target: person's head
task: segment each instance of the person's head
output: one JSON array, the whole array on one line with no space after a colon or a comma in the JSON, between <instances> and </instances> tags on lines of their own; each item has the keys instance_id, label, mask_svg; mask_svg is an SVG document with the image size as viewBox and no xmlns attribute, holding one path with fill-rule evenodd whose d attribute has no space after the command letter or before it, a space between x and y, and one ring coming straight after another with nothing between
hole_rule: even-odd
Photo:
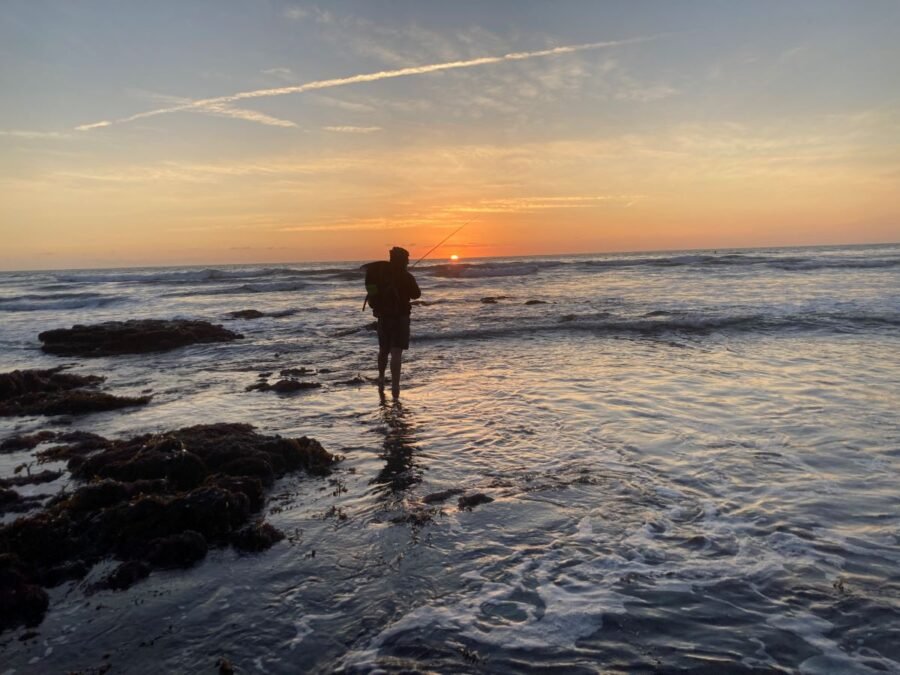
<instances>
[{"instance_id":1,"label":"person's head","mask_svg":"<svg viewBox=\"0 0 900 675\"><path fill-rule=\"evenodd\" d=\"M390 251L390 262L404 269L408 266L409 260L409 253L406 249L399 247L393 247Z\"/></svg>"}]
</instances>

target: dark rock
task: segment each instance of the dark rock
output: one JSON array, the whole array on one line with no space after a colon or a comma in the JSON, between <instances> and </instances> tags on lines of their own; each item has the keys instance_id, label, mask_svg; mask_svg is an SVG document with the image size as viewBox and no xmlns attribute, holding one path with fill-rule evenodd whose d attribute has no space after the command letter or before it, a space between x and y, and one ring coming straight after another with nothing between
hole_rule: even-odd
<instances>
[{"instance_id":1,"label":"dark rock","mask_svg":"<svg viewBox=\"0 0 900 675\"><path fill-rule=\"evenodd\" d=\"M146 576L152 567L183 567L203 558L208 547L230 544L247 551L264 550L284 536L267 523L248 525L252 516L264 506L265 485L286 472L301 470L324 476L339 457L330 454L315 440L305 437L291 439L257 434L249 424L213 424L188 427L163 434L146 434L129 439L111 440L78 432L58 435L58 439L72 442L56 455L69 456L74 480L91 481L72 492L53 496L42 510L0 527L0 556L15 554L22 583L36 588L55 585L67 579L82 578L94 564L111 556L124 562L95 588L124 589ZM0 499L16 504L21 498L17 494L0 493Z\"/></svg>"},{"instance_id":2,"label":"dark rock","mask_svg":"<svg viewBox=\"0 0 900 675\"><path fill-rule=\"evenodd\" d=\"M566 314L568 315L564 315L559 318L559 322L570 322L575 320L578 318L577 315L573 314Z\"/></svg>"},{"instance_id":3,"label":"dark rock","mask_svg":"<svg viewBox=\"0 0 900 675\"><path fill-rule=\"evenodd\" d=\"M197 455L189 452L182 452L167 460L166 477L179 490L191 489L201 484L208 474L205 464Z\"/></svg>"},{"instance_id":4,"label":"dark rock","mask_svg":"<svg viewBox=\"0 0 900 675\"><path fill-rule=\"evenodd\" d=\"M206 540L200 533L192 530L187 530L180 533L166 537L158 538L150 542L148 549L147 560L155 566L165 568L186 568L201 560L206 556L208 548Z\"/></svg>"},{"instance_id":5,"label":"dark rock","mask_svg":"<svg viewBox=\"0 0 900 675\"><path fill-rule=\"evenodd\" d=\"M24 476L17 476L0 480L0 488L5 488L33 484L42 484L54 481L62 476L62 471L55 471L45 470L34 474L28 474Z\"/></svg>"},{"instance_id":6,"label":"dark rock","mask_svg":"<svg viewBox=\"0 0 900 675\"><path fill-rule=\"evenodd\" d=\"M232 545L239 550L250 552L257 552L266 550L278 542L284 539L285 535L280 531L265 521L248 525L235 532L231 539Z\"/></svg>"},{"instance_id":7,"label":"dark rock","mask_svg":"<svg viewBox=\"0 0 900 675\"><path fill-rule=\"evenodd\" d=\"M267 461L263 456L255 455L256 456L241 457L233 460L220 467L220 471L229 476L249 476L254 477L261 481L264 485L269 486L274 482L275 474L271 463Z\"/></svg>"},{"instance_id":8,"label":"dark rock","mask_svg":"<svg viewBox=\"0 0 900 675\"><path fill-rule=\"evenodd\" d=\"M484 304L496 304L500 300L509 299L510 296L500 295L502 296L489 296L481 298L480 302Z\"/></svg>"},{"instance_id":9,"label":"dark rock","mask_svg":"<svg viewBox=\"0 0 900 675\"><path fill-rule=\"evenodd\" d=\"M214 487L218 487L234 493L240 493L247 497L250 509L255 512L261 509L264 504L264 497L265 493L263 484L261 480L255 477L239 476L228 476L217 474L207 479L206 484Z\"/></svg>"},{"instance_id":10,"label":"dark rock","mask_svg":"<svg viewBox=\"0 0 900 675\"><path fill-rule=\"evenodd\" d=\"M470 510L476 506L487 503L494 502L493 498L488 496L483 493L475 493L473 494L464 496L459 498L458 503L458 508L461 510Z\"/></svg>"},{"instance_id":11,"label":"dark rock","mask_svg":"<svg viewBox=\"0 0 900 675\"><path fill-rule=\"evenodd\" d=\"M218 669L218 675L234 675L234 669L230 661L227 658L223 657L216 662L216 666Z\"/></svg>"},{"instance_id":12,"label":"dark rock","mask_svg":"<svg viewBox=\"0 0 900 675\"><path fill-rule=\"evenodd\" d=\"M43 370L18 370L8 373L0 373L0 401L7 401L27 394L38 393L46 393L56 391L62 391L99 384L104 378L96 376L83 376L62 372L62 366L53 369Z\"/></svg>"},{"instance_id":13,"label":"dark rock","mask_svg":"<svg viewBox=\"0 0 900 675\"><path fill-rule=\"evenodd\" d=\"M45 497L42 496L34 496L24 497L15 491L10 489L0 488L0 515L7 513L23 513L31 510L39 506Z\"/></svg>"},{"instance_id":14,"label":"dark rock","mask_svg":"<svg viewBox=\"0 0 900 675\"><path fill-rule=\"evenodd\" d=\"M549 304L545 301L539 300L536 300L532 299L534 300L529 300L524 303L526 305L532 305Z\"/></svg>"},{"instance_id":15,"label":"dark rock","mask_svg":"<svg viewBox=\"0 0 900 675\"><path fill-rule=\"evenodd\" d=\"M321 387L321 384L317 382L304 382L295 380L283 379L271 385L266 382L262 382L246 387L245 391L274 391L278 393L290 393L302 390L312 389Z\"/></svg>"},{"instance_id":16,"label":"dark rock","mask_svg":"<svg viewBox=\"0 0 900 675\"><path fill-rule=\"evenodd\" d=\"M51 431L43 431L30 435L25 435L17 436L4 440L0 445L0 453L10 453L16 451L28 449L32 449L41 443L55 438L56 434Z\"/></svg>"},{"instance_id":17,"label":"dark rock","mask_svg":"<svg viewBox=\"0 0 900 675\"><path fill-rule=\"evenodd\" d=\"M147 577L148 577L151 571L151 567L143 562L131 560L121 564L109 575L95 586L96 590L103 589L120 590L124 590Z\"/></svg>"},{"instance_id":18,"label":"dark rock","mask_svg":"<svg viewBox=\"0 0 900 675\"><path fill-rule=\"evenodd\" d=\"M464 493L466 490L459 488L453 488L429 494L423 497L423 502L427 504L442 502L453 496Z\"/></svg>"},{"instance_id":19,"label":"dark rock","mask_svg":"<svg viewBox=\"0 0 900 675\"><path fill-rule=\"evenodd\" d=\"M239 339L241 335L205 321L144 319L140 320L118 321L86 326L76 325L69 329L58 329L42 332L38 337L44 343L42 348L45 352L65 356L102 356L165 351L192 344L221 342Z\"/></svg>"},{"instance_id":20,"label":"dark rock","mask_svg":"<svg viewBox=\"0 0 900 675\"><path fill-rule=\"evenodd\" d=\"M123 483L108 479L96 482L78 489L69 499L68 506L72 511L94 511L106 508L128 500L131 496L128 487Z\"/></svg>"},{"instance_id":21,"label":"dark rock","mask_svg":"<svg viewBox=\"0 0 900 675\"><path fill-rule=\"evenodd\" d=\"M315 374L315 371L312 369L308 369L304 367L294 368L282 369L279 374L283 377L297 377L304 376L310 374Z\"/></svg>"},{"instance_id":22,"label":"dark rock","mask_svg":"<svg viewBox=\"0 0 900 675\"><path fill-rule=\"evenodd\" d=\"M267 316L264 313L254 309L249 309L245 310L242 310L230 312L228 315L234 319L252 319L261 318Z\"/></svg>"},{"instance_id":23,"label":"dark rock","mask_svg":"<svg viewBox=\"0 0 900 675\"><path fill-rule=\"evenodd\" d=\"M60 372L60 368L48 370L29 370L0 374L0 416L78 414L115 409L148 403L152 397L117 397L106 393L83 389L101 383L104 378L93 376L82 376ZM31 447L51 438L52 432L43 432L34 436L8 439L8 450L22 449L32 443Z\"/></svg>"},{"instance_id":24,"label":"dark rock","mask_svg":"<svg viewBox=\"0 0 900 675\"><path fill-rule=\"evenodd\" d=\"M0 606L3 610L0 614L0 631L23 625L30 627L38 625L43 619L49 605L49 596L41 587L29 582L23 573L21 560L12 555L0 555Z\"/></svg>"}]
</instances>

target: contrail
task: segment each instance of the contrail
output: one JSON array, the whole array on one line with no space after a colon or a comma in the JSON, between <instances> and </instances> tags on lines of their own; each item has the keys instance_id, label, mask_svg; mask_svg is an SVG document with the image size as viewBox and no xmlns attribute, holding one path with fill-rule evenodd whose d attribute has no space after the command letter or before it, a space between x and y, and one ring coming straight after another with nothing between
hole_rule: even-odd
<instances>
[{"instance_id":1,"label":"contrail","mask_svg":"<svg viewBox=\"0 0 900 675\"><path fill-rule=\"evenodd\" d=\"M468 68L504 62L532 59L613 47L650 41L660 36L653 36L557 47L538 51L509 53L501 56L491 56L472 59L409 67L399 69L310 82L298 85L242 92L224 96L199 100L148 111L111 121L107 120L80 125L75 129L83 131L118 124L126 123L149 117L184 111L196 111L200 112L246 99L272 97L394 78L426 74L448 70Z\"/></svg>"}]
</instances>

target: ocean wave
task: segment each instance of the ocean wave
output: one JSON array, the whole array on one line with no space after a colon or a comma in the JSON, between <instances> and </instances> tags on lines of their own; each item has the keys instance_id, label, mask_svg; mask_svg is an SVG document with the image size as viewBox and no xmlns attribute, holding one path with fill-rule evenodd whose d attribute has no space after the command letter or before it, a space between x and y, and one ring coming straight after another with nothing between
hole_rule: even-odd
<instances>
[{"instance_id":1,"label":"ocean wave","mask_svg":"<svg viewBox=\"0 0 900 675\"><path fill-rule=\"evenodd\" d=\"M343 268L332 269L322 268L306 270L287 267L264 267L248 269L230 269L208 268L200 270L165 271L101 272L80 272L60 274L55 275L56 281L62 283L104 283L108 282L121 283L156 284L200 284L214 282L241 281L282 277L292 278L301 277L331 277L337 279L353 279L362 278L363 274L359 269Z\"/></svg>"},{"instance_id":2,"label":"ocean wave","mask_svg":"<svg viewBox=\"0 0 900 675\"><path fill-rule=\"evenodd\" d=\"M640 318L623 318L604 313L589 315L562 315L552 322L537 323L516 321L451 331L413 333L416 341L461 340L475 340L524 336L545 333L582 332L600 335L627 335L651 337L670 333L702 336L722 332L766 332L771 333L814 330L825 330L835 332L851 332L881 328L893 329L900 325L900 315L862 314L858 315L836 314L805 314L779 317L760 314L713 316L698 314L674 314L658 311L649 313Z\"/></svg>"},{"instance_id":3,"label":"ocean wave","mask_svg":"<svg viewBox=\"0 0 900 675\"><path fill-rule=\"evenodd\" d=\"M92 293L60 293L56 294L28 294L10 298L0 299L0 312L14 312L45 311L102 307L124 300L124 296L114 296Z\"/></svg>"},{"instance_id":4,"label":"ocean wave","mask_svg":"<svg viewBox=\"0 0 900 675\"><path fill-rule=\"evenodd\" d=\"M893 268L900 266L900 256L889 255L877 258L850 256L833 257L823 256L770 255L747 253L687 253L667 255L615 256L577 260L552 260L484 262L442 264L423 267L420 271L433 277L459 279L511 276L526 276L562 266L569 266L586 271L603 271L627 268L677 268L714 269L752 267L768 267L785 271L813 271L821 269L870 269Z\"/></svg>"},{"instance_id":5,"label":"ocean wave","mask_svg":"<svg viewBox=\"0 0 900 675\"><path fill-rule=\"evenodd\" d=\"M541 269L545 269L561 264L557 262L529 263L525 264L519 263L503 262L499 263L456 263L430 266L421 270L437 278L476 278L514 276L525 276L537 273Z\"/></svg>"}]
</instances>

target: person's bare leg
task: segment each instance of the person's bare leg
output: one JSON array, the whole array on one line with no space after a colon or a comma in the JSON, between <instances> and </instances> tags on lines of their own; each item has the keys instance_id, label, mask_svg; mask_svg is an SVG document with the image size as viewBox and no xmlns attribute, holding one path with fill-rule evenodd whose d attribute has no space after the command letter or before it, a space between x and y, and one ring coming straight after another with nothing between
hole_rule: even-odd
<instances>
[{"instance_id":1,"label":"person's bare leg","mask_svg":"<svg viewBox=\"0 0 900 675\"><path fill-rule=\"evenodd\" d=\"M402 363L402 349L398 348L392 348L390 353L391 355L391 372L392 394L393 398L399 398L401 369Z\"/></svg>"},{"instance_id":2,"label":"person's bare leg","mask_svg":"<svg viewBox=\"0 0 900 675\"><path fill-rule=\"evenodd\" d=\"M378 355L378 371L379 373L377 382L379 390L383 390L385 382L385 372L387 365L388 355L388 351L380 349Z\"/></svg>"}]
</instances>

